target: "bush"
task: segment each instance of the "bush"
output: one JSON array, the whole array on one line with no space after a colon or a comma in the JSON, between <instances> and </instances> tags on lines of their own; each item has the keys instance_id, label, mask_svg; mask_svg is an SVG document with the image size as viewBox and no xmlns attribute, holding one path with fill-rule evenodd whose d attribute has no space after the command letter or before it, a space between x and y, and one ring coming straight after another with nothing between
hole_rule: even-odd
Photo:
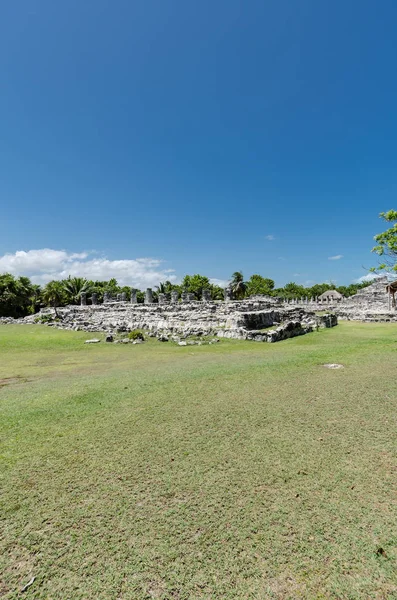
<instances>
[{"instance_id":1,"label":"bush","mask_svg":"<svg viewBox=\"0 0 397 600\"><path fill-rule=\"evenodd\" d=\"M128 338L131 340L139 340L137 339L144 341L144 336L142 332L138 330L133 330L128 334Z\"/></svg>"},{"instance_id":2,"label":"bush","mask_svg":"<svg viewBox=\"0 0 397 600\"><path fill-rule=\"evenodd\" d=\"M54 315L48 314L43 314L45 315L41 315L35 318L35 323L39 323L43 324L52 322L56 321L60 321L61 320L57 317L52 316Z\"/></svg>"}]
</instances>

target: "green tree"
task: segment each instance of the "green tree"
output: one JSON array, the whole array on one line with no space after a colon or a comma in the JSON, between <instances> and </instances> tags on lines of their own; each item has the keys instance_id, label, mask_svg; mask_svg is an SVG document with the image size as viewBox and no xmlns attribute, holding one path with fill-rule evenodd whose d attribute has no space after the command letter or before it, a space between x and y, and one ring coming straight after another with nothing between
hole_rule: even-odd
<instances>
[{"instance_id":1,"label":"green tree","mask_svg":"<svg viewBox=\"0 0 397 600\"><path fill-rule=\"evenodd\" d=\"M16 318L24 316L34 311L34 299L36 292L36 288L27 277L21 277L17 278L8 273L0 275L0 317L10 316Z\"/></svg>"},{"instance_id":2,"label":"green tree","mask_svg":"<svg viewBox=\"0 0 397 600\"><path fill-rule=\"evenodd\" d=\"M269 278L265 278L257 274L253 274L250 278L246 285L246 292L247 296L258 295L271 295L274 289L275 281Z\"/></svg>"},{"instance_id":3,"label":"green tree","mask_svg":"<svg viewBox=\"0 0 397 600\"><path fill-rule=\"evenodd\" d=\"M197 274L193 275L185 275L180 287L183 292L194 293L197 299L200 300L202 296L203 289L210 289L211 285L208 277Z\"/></svg>"},{"instance_id":4,"label":"green tree","mask_svg":"<svg viewBox=\"0 0 397 600\"><path fill-rule=\"evenodd\" d=\"M243 273L241 271L237 271L232 274L232 279L230 284L233 294L236 299L243 299L246 293L247 285L244 281Z\"/></svg>"},{"instance_id":5,"label":"green tree","mask_svg":"<svg viewBox=\"0 0 397 600\"><path fill-rule=\"evenodd\" d=\"M65 291L65 295L66 301L70 304L78 304L80 301L82 293L87 293L90 291L89 286L89 282L85 278L77 277L73 277L73 278L69 276L67 279L62 281L63 286Z\"/></svg>"},{"instance_id":6,"label":"green tree","mask_svg":"<svg viewBox=\"0 0 397 600\"><path fill-rule=\"evenodd\" d=\"M221 286L213 284L211 284L209 290L210 288L211 298L213 300L224 300L224 290Z\"/></svg>"},{"instance_id":7,"label":"green tree","mask_svg":"<svg viewBox=\"0 0 397 600\"><path fill-rule=\"evenodd\" d=\"M284 297L289 298L298 298L305 297L307 294L306 288L304 286L297 284L294 282L288 282L284 287Z\"/></svg>"},{"instance_id":8,"label":"green tree","mask_svg":"<svg viewBox=\"0 0 397 600\"><path fill-rule=\"evenodd\" d=\"M65 288L62 282L53 280L48 283L43 290L42 297L45 304L54 308L56 317L60 317L59 316L57 309L60 306L65 303Z\"/></svg>"},{"instance_id":9,"label":"green tree","mask_svg":"<svg viewBox=\"0 0 397 600\"><path fill-rule=\"evenodd\" d=\"M370 269L372 272L386 270L397 271L397 211L393 210L389 210L388 212L383 212L379 215L381 219L390 224L393 224L387 230L379 234L375 235L374 239L378 244L372 248L372 252L382 257L379 265Z\"/></svg>"}]
</instances>

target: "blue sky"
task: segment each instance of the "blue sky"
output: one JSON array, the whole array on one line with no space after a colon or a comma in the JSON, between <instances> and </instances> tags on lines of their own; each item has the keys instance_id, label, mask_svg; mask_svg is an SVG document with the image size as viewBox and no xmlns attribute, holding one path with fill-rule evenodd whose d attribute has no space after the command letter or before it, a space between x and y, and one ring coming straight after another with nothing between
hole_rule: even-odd
<instances>
[{"instance_id":1,"label":"blue sky","mask_svg":"<svg viewBox=\"0 0 397 600\"><path fill-rule=\"evenodd\" d=\"M155 284L158 280L198 272L224 281L237 269L274 278L277 283L333 280L342 285L360 277L375 260L370 253L373 235L383 229L377 213L396 207L397 175L397 74L396 1L251 0L247 2L231 0L133 0L71 0L67 2L11 0L2 3L0 25L1 112L0 159L0 269L34 275L37 282L65 272L111 276L140 285Z\"/></svg>"}]
</instances>

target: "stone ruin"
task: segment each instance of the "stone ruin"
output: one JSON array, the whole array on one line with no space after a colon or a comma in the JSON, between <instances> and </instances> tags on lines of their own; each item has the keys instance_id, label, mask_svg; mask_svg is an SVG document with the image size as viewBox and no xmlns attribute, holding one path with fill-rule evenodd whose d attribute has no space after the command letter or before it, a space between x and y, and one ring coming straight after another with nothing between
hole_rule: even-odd
<instances>
[{"instance_id":1,"label":"stone ruin","mask_svg":"<svg viewBox=\"0 0 397 600\"><path fill-rule=\"evenodd\" d=\"M252 297L239 301L233 300L230 288L225 289L225 301L212 301L209 290L203 290L201 302L192 293L183 293L180 301L176 290L169 295L158 294L158 303L154 302L152 288L146 290L143 304L137 302L137 290L132 287L129 302L125 292L113 297L108 293L104 293L103 304L99 303L97 293L90 296L82 292L80 306L69 306L58 309L60 321L49 321L49 325L64 329L94 332L120 333L140 329L160 339L182 339L192 336L215 336L219 338L230 338L272 342L308 333L319 327L334 327L340 319L366 321L397 321L397 310L392 307L386 290L387 278L379 278L373 284L361 290L354 296L340 301L331 297L322 302L315 298L295 299L285 301L279 298L262 296ZM1 323L38 323L44 315L53 315L53 308L45 308L37 315L32 315L15 321L8 318L0 319Z\"/></svg>"},{"instance_id":2,"label":"stone ruin","mask_svg":"<svg viewBox=\"0 0 397 600\"><path fill-rule=\"evenodd\" d=\"M204 289L201 302L192 293L183 293L180 302L175 292L169 298L164 294L159 294L157 303L153 303L153 293L150 288L145 291L145 302L138 304L136 300L136 290L132 290L129 303L125 294L119 294L114 298L105 293L103 303L99 305L97 295L92 295L90 304L86 294L81 294L81 306L70 306L56 309L60 317L59 321L51 320L48 325L63 329L82 330L89 332L105 332L109 334L128 332L137 329L145 331L161 340L172 339L176 341L193 336L214 336L222 338L244 339L265 342L273 342L308 333L319 327L333 327L338 323L335 315L329 314L318 316L308 306L284 305L274 298L248 299L238 301L232 300L230 289L225 295L226 301L211 301L210 292ZM52 308L44 308L37 314L16 321L27 323L40 322L43 316L55 314Z\"/></svg>"}]
</instances>

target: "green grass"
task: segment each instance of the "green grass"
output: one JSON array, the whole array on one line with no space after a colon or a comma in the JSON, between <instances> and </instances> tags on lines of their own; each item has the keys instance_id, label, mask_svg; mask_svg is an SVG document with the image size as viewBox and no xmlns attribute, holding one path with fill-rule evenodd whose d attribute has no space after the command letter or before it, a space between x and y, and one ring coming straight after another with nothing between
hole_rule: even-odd
<instances>
[{"instance_id":1,"label":"green grass","mask_svg":"<svg viewBox=\"0 0 397 600\"><path fill-rule=\"evenodd\" d=\"M143 345L82 344L89 334L56 330L42 326L0 326L0 423L1 449L0 596L5 598L86 599L224 599L305 598L382 599L397 598L397 434L395 422L397 399L397 325L342 323L337 327L275 344L223 340L214 345L180 347L151 339ZM327 370L322 363L343 363L344 370ZM35 581L21 596L20 589L34 577Z\"/></svg>"}]
</instances>

